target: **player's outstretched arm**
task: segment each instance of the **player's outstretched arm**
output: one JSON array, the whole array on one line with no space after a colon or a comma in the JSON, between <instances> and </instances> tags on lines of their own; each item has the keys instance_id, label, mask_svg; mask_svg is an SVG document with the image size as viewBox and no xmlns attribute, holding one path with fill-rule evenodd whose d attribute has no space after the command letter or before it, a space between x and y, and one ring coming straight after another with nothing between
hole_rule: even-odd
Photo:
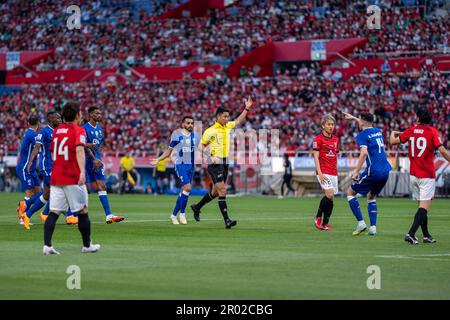
<instances>
[{"instance_id":1,"label":"player's outstretched arm","mask_svg":"<svg viewBox=\"0 0 450 320\"><path fill-rule=\"evenodd\" d=\"M85 150L84 146L77 146L76 149L76 155L77 163L79 167L80 173L79 182L78 180L78 185L83 185L86 183L85 172Z\"/></svg>"},{"instance_id":2,"label":"player's outstretched arm","mask_svg":"<svg viewBox=\"0 0 450 320\"><path fill-rule=\"evenodd\" d=\"M396 145L401 144L401 142L400 138L401 132L397 131L392 131L390 135L390 144L392 145Z\"/></svg>"},{"instance_id":3,"label":"player's outstretched arm","mask_svg":"<svg viewBox=\"0 0 450 320\"><path fill-rule=\"evenodd\" d=\"M163 153L162 155L157 158L151 160L151 165L154 166L159 162L171 156L173 149L174 148L168 147Z\"/></svg>"},{"instance_id":4,"label":"player's outstretched arm","mask_svg":"<svg viewBox=\"0 0 450 320\"><path fill-rule=\"evenodd\" d=\"M31 166L35 157L40 153L41 144L40 143L36 143L33 148L32 152L30 156L30 159L27 165L26 170L27 173L30 173Z\"/></svg>"},{"instance_id":5,"label":"player's outstretched arm","mask_svg":"<svg viewBox=\"0 0 450 320\"><path fill-rule=\"evenodd\" d=\"M249 99L245 99L245 108L244 110L235 121L236 123L236 127L238 127L242 125L245 122L247 114L251 109L252 105L253 107L253 102L250 96L247 98Z\"/></svg>"},{"instance_id":6,"label":"player's outstretched arm","mask_svg":"<svg viewBox=\"0 0 450 320\"><path fill-rule=\"evenodd\" d=\"M343 112L344 116L345 119L348 120L352 120L357 122L358 124L359 126L361 121L359 118L358 118L354 116L349 113L345 112Z\"/></svg>"},{"instance_id":7,"label":"player's outstretched arm","mask_svg":"<svg viewBox=\"0 0 450 320\"><path fill-rule=\"evenodd\" d=\"M450 153L444 146L440 146L438 149L442 156L449 162L450 162Z\"/></svg>"}]
</instances>

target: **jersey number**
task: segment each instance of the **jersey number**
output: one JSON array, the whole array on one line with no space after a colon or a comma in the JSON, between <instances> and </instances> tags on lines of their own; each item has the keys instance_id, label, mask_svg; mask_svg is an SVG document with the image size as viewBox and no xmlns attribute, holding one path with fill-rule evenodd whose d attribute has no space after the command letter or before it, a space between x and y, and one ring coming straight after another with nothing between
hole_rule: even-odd
<instances>
[{"instance_id":1,"label":"jersey number","mask_svg":"<svg viewBox=\"0 0 450 320\"><path fill-rule=\"evenodd\" d=\"M419 137L416 141L414 136L410 138L411 152L411 156L414 157L415 157L415 149L417 148L419 151L417 157L421 157L425 151L427 146L427 142L426 138L422 137Z\"/></svg>"},{"instance_id":2,"label":"jersey number","mask_svg":"<svg viewBox=\"0 0 450 320\"><path fill-rule=\"evenodd\" d=\"M382 150L384 150L384 146L383 139L381 138L376 138L376 141L378 145L379 149L379 153L382 153Z\"/></svg>"},{"instance_id":3,"label":"jersey number","mask_svg":"<svg viewBox=\"0 0 450 320\"><path fill-rule=\"evenodd\" d=\"M68 137L64 137L61 141L58 147L58 138L55 138L54 141L54 146L53 151L54 149L53 156L53 161L56 161L57 154L58 155L64 156L64 160L67 161L69 160L68 146L66 145L65 145L68 139Z\"/></svg>"}]
</instances>

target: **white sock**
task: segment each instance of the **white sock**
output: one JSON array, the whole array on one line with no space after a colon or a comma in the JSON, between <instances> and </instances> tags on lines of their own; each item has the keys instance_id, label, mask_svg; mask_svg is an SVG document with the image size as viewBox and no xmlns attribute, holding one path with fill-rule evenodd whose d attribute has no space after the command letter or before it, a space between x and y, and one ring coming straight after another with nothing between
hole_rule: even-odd
<instances>
[{"instance_id":1,"label":"white sock","mask_svg":"<svg viewBox=\"0 0 450 320\"><path fill-rule=\"evenodd\" d=\"M367 226L364 220L360 221L358 221L358 227L367 227Z\"/></svg>"}]
</instances>

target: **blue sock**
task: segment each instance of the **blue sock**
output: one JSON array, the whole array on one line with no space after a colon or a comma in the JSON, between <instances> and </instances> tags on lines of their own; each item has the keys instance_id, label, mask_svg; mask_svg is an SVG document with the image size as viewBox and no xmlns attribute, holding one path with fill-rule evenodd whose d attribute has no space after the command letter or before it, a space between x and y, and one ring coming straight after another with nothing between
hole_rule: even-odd
<instances>
[{"instance_id":1,"label":"blue sock","mask_svg":"<svg viewBox=\"0 0 450 320\"><path fill-rule=\"evenodd\" d=\"M172 214L175 218L176 217L180 209L181 197L181 193L177 198L176 204Z\"/></svg>"},{"instance_id":2,"label":"blue sock","mask_svg":"<svg viewBox=\"0 0 450 320\"><path fill-rule=\"evenodd\" d=\"M107 191L99 191L98 194L104 210L105 216L112 215L112 213L110 209L109 203L107 195Z\"/></svg>"},{"instance_id":3,"label":"blue sock","mask_svg":"<svg viewBox=\"0 0 450 320\"><path fill-rule=\"evenodd\" d=\"M348 196L348 201L351 209L357 221L361 221L364 220L362 214L357 198L353 196Z\"/></svg>"},{"instance_id":4,"label":"blue sock","mask_svg":"<svg viewBox=\"0 0 450 320\"><path fill-rule=\"evenodd\" d=\"M368 212L371 226L376 226L377 218L377 205L376 200L369 200L368 203Z\"/></svg>"},{"instance_id":5,"label":"blue sock","mask_svg":"<svg viewBox=\"0 0 450 320\"><path fill-rule=\"evenodd\" d=\"M78 217L76 213L73 213L70 209L67 211L66 218L67 218L71 216Z\"/></svg>"},{"instance_id":6,"label":"blue sock","mask_svg":"<svg viewBox=\"0 0 450 320\"><path fill-rule=\"evenodd\" d=\"M43 196L40 196L32 205L32 206L27 209L26 214L28 218L31 218L33 214L43 207L47 202L48 201L44 199Z\"/></svg>"},{"instance_id":7,"label":"blue sock","mask_svg":"<svg viewBox=\"0 0 450 320\"><path fill-rule=\"evenodd\" d=\"M43 211L43 215L48 215L49 213L49 205L50 201L48 201Z\"/></svg>"},{"instance_id":8,"label":"blue sock","mask_svg":"<svg viewBox=\"0 0 450 320\"><path fill-rule=\"evenodd\" d=\"M34 202L44 193L42 191L29 198L24 198L27 208L27 209L31 207Z\"/></svg>"},{"instance_id":9,"label":"blue sock","mask_svg":"<svg viewBox=\"0 0 450 320\"><path fill-rule=\"evenodd\" d=\"M185 211L188 201L189 196L189 192L183 191L182 192L179 198L180 200L180 211L183 215L185 212Z\"/></svg>"}]
</instances>

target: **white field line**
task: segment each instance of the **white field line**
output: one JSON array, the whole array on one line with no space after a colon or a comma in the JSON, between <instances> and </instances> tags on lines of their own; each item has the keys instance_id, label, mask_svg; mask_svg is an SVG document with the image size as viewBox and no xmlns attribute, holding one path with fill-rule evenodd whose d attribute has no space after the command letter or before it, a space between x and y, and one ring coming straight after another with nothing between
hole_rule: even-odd
<instances>
[{"instance_id":1,"label":"white field line","mask_svg":"<svg viewBox=\"0 0 450 320\"><path fill-rule=\"evenodd\" d=\"M450 259L437 259L433 257L450 257L450 253L443 253L441 254L432 254L412 255L380 255L374 256L378 258L394 259L398 259L417 260L438 261L441 261L450 262Z\"/></svg>"}]
</instances>

